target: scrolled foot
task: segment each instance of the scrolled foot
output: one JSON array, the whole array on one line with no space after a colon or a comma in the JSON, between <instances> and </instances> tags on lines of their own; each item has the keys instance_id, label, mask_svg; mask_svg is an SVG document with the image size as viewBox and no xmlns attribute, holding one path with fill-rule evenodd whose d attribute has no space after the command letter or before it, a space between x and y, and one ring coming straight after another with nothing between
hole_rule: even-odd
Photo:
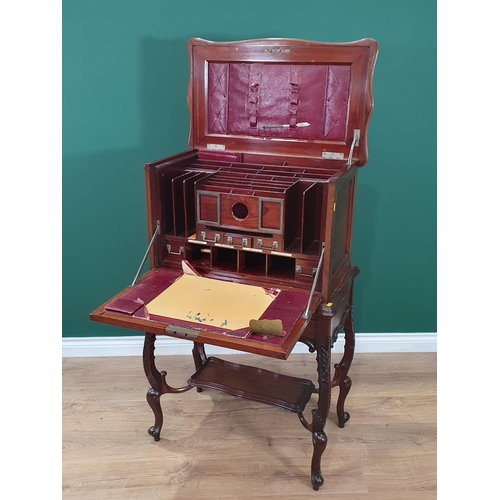
<instances>
[{"instance_id":1,"label":"scrolled foot","mask_svg":"<svg viewBox=\"0 0 500 500\"><path fill-rule=\"evenodd\" d=\"M350 416L351 415L347 412L343 412L343 418L339 420L339 427L342 428L344 427L345 423L347 423L348 420L349 422Z\"/></svg>"},{"instance_id":2,"label":"scrolled foot","mask_svg":"<svg viewBox=\"0 0 500 500\"><path fill-rule=\"evenodd\" d=\"M322 484L323 484L324 480L321 474L321 468L320 464L322 455L326 447L328 440L326 434L322 431L313 432L313 445L314 449L311 467L311 482L314 490L317 491Z\"/></svg>"},{"instance_id":3,"label":"scrolled foot","mask_svg":"<svg viewBox=\"0 0 500 500\"><path fill-rule=\"evenodd\" d=\"M322 485L324 481L323 477L320 475L313 475L311 478L311 480L313 488L314 491L318 491L319 489Z\"/></svg>"},{"instance_id":4,"label":"scrolled foot","mask_svg":"<svg viewBox=\"0 0 500 500\"><path fill-rule=\"evenodd\" d=\"M153 437L155 441L159 441L161 429L163 425L163 416L160 403L160 394L155 388L150 388L148 392L146 397L147 401L151 408L154 414L155 418L155 425L150 427L147 432Z\"/></svg>"},{"instance_id":5,"label":"scrolled foot","mask_svg":"<svg viewBox=\"0 0 500 500\"><path fill-rule=\"evenodd\" d=\"M148 434L154 438L154 441L159 441L160 439L160 430L158 427L152 426L148 429Z\"/></svg>"},{"instance_id":6,"label":"scrolled foot","mask_svg":"<svg viewBox=\"0 0 500 500\"><path fill-rule=\"evenodd\" d=\"M339 395L337 403L337 416L340 428L343 428L345 424L349 419L350 417L349 413L344 411L344 406L346 398L350 390L351 386L351 378L347 376L341 381Z\"/></svg>"}]
</instances>

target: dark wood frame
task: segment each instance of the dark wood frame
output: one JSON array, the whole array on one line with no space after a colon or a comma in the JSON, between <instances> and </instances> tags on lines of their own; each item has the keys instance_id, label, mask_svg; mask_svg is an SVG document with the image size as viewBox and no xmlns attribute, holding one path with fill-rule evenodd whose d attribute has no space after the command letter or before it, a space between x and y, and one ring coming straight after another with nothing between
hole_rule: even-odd
<instances>
[{"instance_id":1,"label":"dark wood frame","mask_svg":"<svg viewBox=\"0 0 500 500\"><path fill-rule=\"evenodd\" d=\"M91 320L145 332L143 359L145 373L150 385L147 399L156 421L148 433L159 441L163 422L160 398L163 394L184 392L194 388L219 390L238 397L264 402L295 412L303 426L312 434L313 452L311 467L311 482L316 491L322 485L321 458L327 443L325 427L330 408L332 387L340 387L336 407L339 427L343 427L350 417L343 407L352 383L348 374L353 358L355 341L352 306L354 277L360 272L351 262L352 225L358 168L367 162L367 133L372 107L372 78L378 47L374 40L367 39L345 44L310 42L298 40L270 39L222 43L194 39L189 42L191 76L188 94L191 119L190 150L145 165L148 226L150 242L150 270L136 282L145 285L163 268L181 272L183 260L187 260L195 271L205 277L310 294L310 306L278 343L256 340L250 336L238 338L200 328L192 335L195 372L183 387L173 388L166 381L167 373L156 368L154 352L157 335L183 336L181 329L146 315L118 312L108 306L118 298L126 298L134 288L127 288L91 313ZM351 78L345 140L339 142L307 140L264 140L248 137L220 135L215 138L224 151L211 151L208 145L215 137L207 129L207 92L206 69L210 61L236 61L298 64L313 61L319 64L350 64ZM205 356L204 344L210 344L285 360L298 340L316 354L318 382L286 376ZM245 216L228 225L220 218L239 201L252 200L252 220L245 221ZM331 372L331 350L341 329L345 332L344 356ZM257 196L276 204L267 206L271 215L264 221L254 202ZM313 393L318 393L318 402L309 421L304 415L304 409ZM325 158L321 153L332 150L341 151L343 159ZM205 192L214 197L202 202L199 194ZM353 143L355 129L360 133L359 143ZM352 153L352 162L346 161Z\"/></svg>"}]
</instances>

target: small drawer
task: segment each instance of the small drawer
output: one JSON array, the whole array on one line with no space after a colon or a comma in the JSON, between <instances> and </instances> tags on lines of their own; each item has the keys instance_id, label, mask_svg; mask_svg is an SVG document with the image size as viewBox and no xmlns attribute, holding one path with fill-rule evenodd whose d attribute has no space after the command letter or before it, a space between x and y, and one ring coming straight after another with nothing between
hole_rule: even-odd
<instances>
[{"instance_id":1,"label":"small drawer","mask_svg":"<svg viewBox=\"0 0 500 500\"><path fill-rule=\"evenodd\" d=\"M222 234L223 233L211 230L204 230L198 229L197 232L197 239L201 241L204 241L208 243L223 243Z\"/></svg>"},{"instance_id":2,"label":"small drawer","mask_svg":"<svg viewBox=\"0 0 500 500\"><path fill-rule=\"evenodd\" d=\"M259 238L257 237L253 239L253 248L263 249L264 250L279 251L283 251L283 242L281 239L269 238Z\"/></svg>"},{"instance_id":3,"label":"small drawer","mask_svg":"<svg viewBox=\"0 0 500 500\"><path fill-rule=\"evenodd\" d=\"M316 272L318 264L316 262L312 261L297 259L295 267L295 279L309 281L313 280Z\"/></svg>"},{"instance_id":4,"label":"small drawer","mask_svg":"<svg viewBox=\"0 0 500 500\"><path fill-rule=\"evenodd\" d=\"M185 259L186 248L184 244L184 240L173 239L167 238L166 241L166 248L167 256L180 256Z\"/></svg>"},{"instance_id":5,"label":"small drawer","mask_svg":"<svg viewBox=\"0 0 500 500\"><path fill-rule=\"evenodd\" d=\"M229 234L224 234L224 244L231 245L237 248L252 248L252 237L245 236L241 236Z\"/></svg>"}]
</instances>

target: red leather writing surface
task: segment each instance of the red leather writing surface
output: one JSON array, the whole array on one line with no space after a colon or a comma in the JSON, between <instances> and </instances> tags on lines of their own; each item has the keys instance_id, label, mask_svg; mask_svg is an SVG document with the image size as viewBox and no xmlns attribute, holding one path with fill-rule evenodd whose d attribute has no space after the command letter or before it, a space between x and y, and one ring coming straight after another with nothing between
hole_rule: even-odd
<instances>
[{"instance_id":1,"label":"red leather writing surface","mask_svg":"<svg viewBox=\"0 0 500 500\"><path fill-rule=\"evenodd\" d=\"M253 340L276 345L281 345L305 309L308 301L308 293L271 289L267 289L268 293L273 294L275 299L264 313L260 319L282 319L284 337L264 337L260 335L251 333L248 328L230 331L205 324L201 326L195 323L148 314L146 305L172 284L182 275L178 272L166 269L158 268L155 272L127 291L122 297L115 299L108 304L105 309L114 312L124 314L138 318L150 319L167 325L170 324L193 329L199 328L209 332L240 338L249 338ZM226 306L231 307L231 303Z\"/></svg>"}]
</instances>

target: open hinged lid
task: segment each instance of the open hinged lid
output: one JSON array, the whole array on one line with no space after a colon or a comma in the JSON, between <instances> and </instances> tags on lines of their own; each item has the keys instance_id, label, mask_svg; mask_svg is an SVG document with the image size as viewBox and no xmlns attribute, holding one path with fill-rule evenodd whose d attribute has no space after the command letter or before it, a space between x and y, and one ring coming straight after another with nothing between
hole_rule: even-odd
<instances>
[{"instance_id":1,"label":"open hinged lid","mask_svg":"<svg viewBox=\"0 0 500 500\"><path fill-rule=\"evenodd\" d=\"M327 43L288 39L263 39L233 42L212 42L200 39L193 39L188 43L191 62L191 77L188 97L191 120L190 147L194 149L228 151L334 159L352 159L352 165L363 166L368 160L367 131L373 105L372 88L372 77L378 49L378 43L370 38L348 43Z\"/></svg>"}]
</instances>

